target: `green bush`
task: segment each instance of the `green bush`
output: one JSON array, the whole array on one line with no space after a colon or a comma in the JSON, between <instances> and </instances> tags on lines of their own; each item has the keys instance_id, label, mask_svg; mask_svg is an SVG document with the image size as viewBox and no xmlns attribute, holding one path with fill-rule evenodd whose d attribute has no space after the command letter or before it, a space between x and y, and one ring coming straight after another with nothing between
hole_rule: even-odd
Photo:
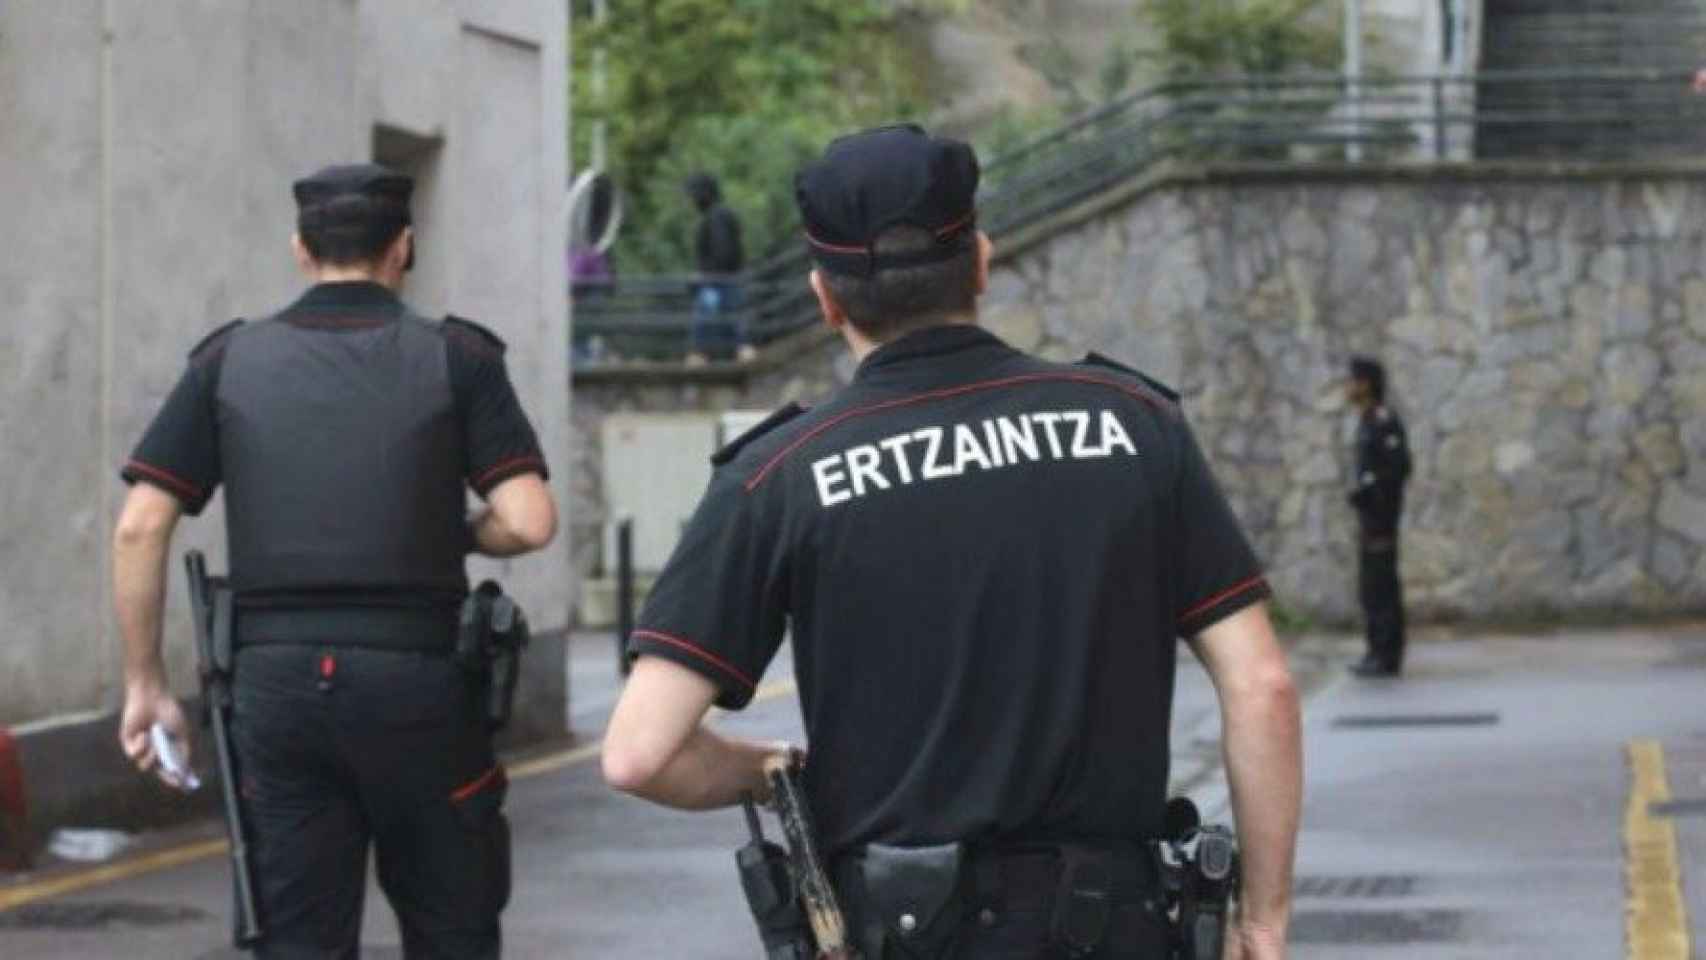
<instances>
[{"instance_id":1,"label":"green bush","mask_svg":"<svg viewBox=\"0 0 1706 960\"><path fill-rule=\"evenodd\" d=\"M859 127L915 116L922 98L920 74L906 41L921 17L960 6L960 0L611 0L609 20L600 28L578 21L574 34L574 155L577 168L588 163L591 121L602 117L608 125L608 169L623 189L628 214L615 254L619 272L691 271L693 228L698 215L680 188L687 175L700 169L719 178L726 201L742 218L749 264L787 241L797 219L792 206L792 173L833 137ZM607 61L608 97L596 102L591 85L592 51L603 48Z\"/></svg>"},{"instance_id":2,"label":"green bush","mask_svg":"<svg viewBox=\"0 0 1706 960\"><path fill-rule=\"evenodd\" d=\"M1147 0L1144 12L1157 34L1158 49L1152 52L1167 73L1177 75L1269 74L1337 68L1341 54L1341 34L1326 0Z\"/></svg>"}]
</instances>

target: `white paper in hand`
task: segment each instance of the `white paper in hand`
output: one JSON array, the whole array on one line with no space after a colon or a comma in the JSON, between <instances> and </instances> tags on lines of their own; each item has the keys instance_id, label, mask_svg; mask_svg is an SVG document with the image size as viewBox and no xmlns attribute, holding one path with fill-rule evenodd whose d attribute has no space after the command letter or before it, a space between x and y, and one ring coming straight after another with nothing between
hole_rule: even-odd
<instances>
[{"instance_id":1,"label":"white paper in hand","mask_svg":"<svg viewBox=\"0 0 1706 960\"><path fill-rule=\"evenodd\" d=\"M150 727L150 737L152 746L159 761L163 779L170 785L190 793L200 788L201 783L198 776L184 762L172 737L160 723L156 722Z\"/></svg>"}]
</instances>

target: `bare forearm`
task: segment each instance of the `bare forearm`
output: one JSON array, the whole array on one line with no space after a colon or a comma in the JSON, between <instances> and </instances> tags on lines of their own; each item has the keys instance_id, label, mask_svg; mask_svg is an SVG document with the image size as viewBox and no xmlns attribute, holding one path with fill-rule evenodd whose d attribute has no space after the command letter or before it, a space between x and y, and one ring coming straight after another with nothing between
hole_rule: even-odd
<instances>
[{"instance_id":1,"label":"bare forearm","mask_svg":"<svg viewBox=\"0 0 1706 960\"><path fill-rule=\"evenodd\" d=\"M743 791L762 798L768 793L763 772L764 760L777 752L777 745L727 738L700 725L674 756L651 778L630 788L628 792L655 803L684 810L706 810L738 804Z\"/></svg>"},{"instance_id":2,"label":"bare forearm","mask_svg":"<svg viewBox=\"0 0 1706 960\"><path fill-rule=\"evenodd\" d=\"M115 539L113 559L114 595L118 626L122 638L124 675L127 686L165 686L165 674L161 650L161 639L167 559L170 537L169 529L163 535L156 530L127 536L123 531Z\"/></svg>"},{"instance_id":3,"label":"bare forearm","mask_svg":"<svg viewBox=\"0 0 1706 960\"><path fill-rule=\"evenodd\" d=\"M1259 684L1224 701L1225 753L1243 865L1242 913L1244 922L1274 929L1283 934L1290 912L1292 879L1302 791L1302 757L1299 702L1295 688L1287 678Z\"/></svg>"},{"instance_id":4,"label":"bare forearm","mask_svg":"<svg viewBox=\"0 0 1706 960\"><path fill-rule=\"evenodd\" d=\"M476 550L482 554L495 557L512 557L544 548L554 539L557 527L556 507L549 489L539 474L527 473L506 479L488 493L488 506L470 520Z\"/></svg>"},{"instance_id":5,"label":"bare forearm","mask_svg":"<svg viewBox=\"0 0 1706 960\"><path fill-rule=\"evenodd\" d=\"M503 522L501 517L493 510L485 508L470 521L476 551L485 556L502 558L517 556L534 549Z\"/></svg>"}]
</instances>

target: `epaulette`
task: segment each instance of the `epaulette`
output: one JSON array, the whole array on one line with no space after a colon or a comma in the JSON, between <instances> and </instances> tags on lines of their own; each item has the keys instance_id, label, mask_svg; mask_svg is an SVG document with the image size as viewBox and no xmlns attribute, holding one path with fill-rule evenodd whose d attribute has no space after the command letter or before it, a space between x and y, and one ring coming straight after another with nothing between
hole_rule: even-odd
<instances>
[{"instance_id":1,"label":"epaulette","mask_svg":"<svg viewBox=\"0 0 1706 960\"><path fill-rule=\"evenodd\" d=\"M465 335L468 341L478 348L501 355L506 351L507 345L503 340L488 328L474 321L452 314L446 314L443 322L446 330L451 333Z\"/></svg>"},{"instance_id":2,"label":"epaulette","mask_svg":"<svg viewBox=\"0 0 1706 960\"><path fill-rule=\"evenodd\" d=\"M1180 394L1170 386L1134 368L1096 352L1092 351L1085 356L1080 365L1098 366L1113 369L1134 376L1171 402L1177 404L1180 399Z\"/></svg>"},{"instance_id":3,"label":"epaulette","mask_svg":"<svg viewBox=\"0 0 1706 960\"><path fill-rule=\"evenodd\" d=\"M732 461L744 447L760 437L804 413L806 408L795 402L791 402L774 412L714 453L710 461L713 466L722 466Z\"/></svg>"},{"instance_id":4,"label":"epaulette","mask_svg":"<svg viewBox=\"0 0 1706 960\"><path fill-rule=\"evenodd\" d=\"M193 346L189 352L189 357L192 361L197 360L220 344L226 336L244 323L244 319L238 318L224 324L212 331Z\"/></svg>"}]
</instances>

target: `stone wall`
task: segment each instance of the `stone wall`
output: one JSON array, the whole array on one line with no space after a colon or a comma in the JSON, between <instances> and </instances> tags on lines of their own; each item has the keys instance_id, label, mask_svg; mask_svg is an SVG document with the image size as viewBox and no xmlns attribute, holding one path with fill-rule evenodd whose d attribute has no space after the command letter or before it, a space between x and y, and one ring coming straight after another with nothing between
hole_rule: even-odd
<instances>
[{"instance_id":1,"label":"stone wall","mask_svg":"<svg viewBox=\"0 0 1706 960\"><path fill-rule=\"evenodd\" d=\"M1345 501L1353 418L1342 401L1342 370L1350 352L1377 354L1388 362L1393 405L1408 421L1416 464L1406 509L1403 574L1416 616L1494 618L1593 612L1706 611L1706 177L1695 171L1454 170L1231 171L1168 184L1076 218L1002 257L984 304L984 322L1017 346L1062 359L1094 349L1144 368L1183 391L1185 408L1290 609L1319 619L1344 622L1355 614L1353 518ZM824 395L851 372L838 344L809 334L810 348L773 371L729 382L588 380L576 386L576 495L586 522L600 519L595 425L602 411L760 406Z\"/></svg>"}]
</instances>

